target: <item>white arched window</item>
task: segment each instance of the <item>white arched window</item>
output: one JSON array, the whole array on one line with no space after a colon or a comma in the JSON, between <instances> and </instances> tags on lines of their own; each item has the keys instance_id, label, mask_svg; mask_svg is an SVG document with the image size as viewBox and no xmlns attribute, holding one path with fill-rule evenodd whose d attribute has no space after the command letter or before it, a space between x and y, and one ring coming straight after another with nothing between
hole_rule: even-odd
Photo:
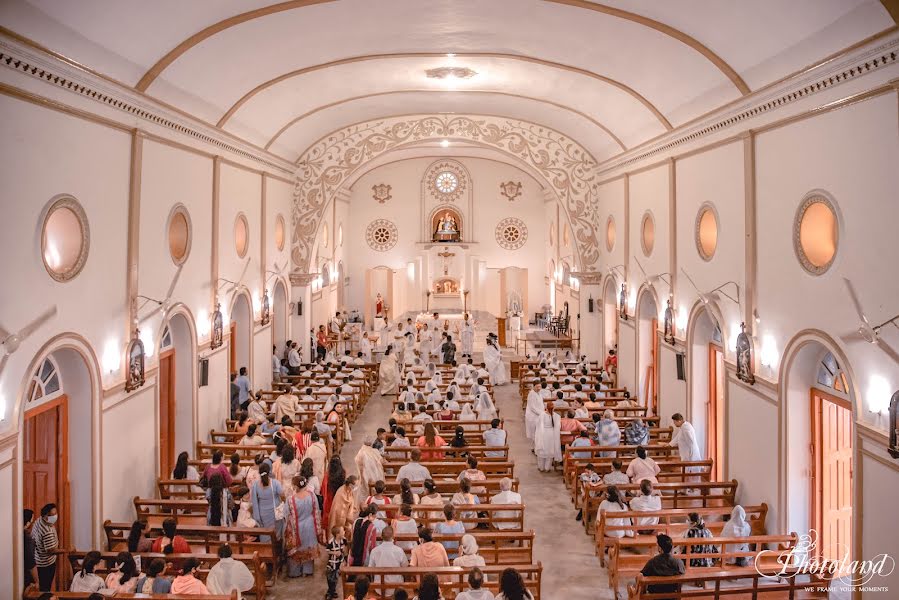
<instances>
[{"instance_id":1,"label":"white arched window","mask_svg":"<svg viewBox=\"0 0 899 600\"><path fill-rule=\"evenodd\" d=\"M843 395L848 394L848 381L846 376L836 359L829 351L822 359L818 369L817 380L818 384Z\"/></svg>"},{"instance_id":2,"label":"white arched window","mask_svg":"<svg viewBox=\"0 0 899 600\"><path fill-rule=\"evenodd\" d=\"M160 351L173 347L173 343L170 329L168 325L166 325L160 342Z\"/></svg>"},{"instance_id":3,"label":"white arched window","mask_svg":"<svg viewBox=\"0 0 899 600\"><path fill-rule=\"evenodd\" d=\"M33 375L29 385L28 400L30 402L57 396L62 394L62 384L59 369L52 357L48 356L42 363Z\"/></svg>"}]
</instances>

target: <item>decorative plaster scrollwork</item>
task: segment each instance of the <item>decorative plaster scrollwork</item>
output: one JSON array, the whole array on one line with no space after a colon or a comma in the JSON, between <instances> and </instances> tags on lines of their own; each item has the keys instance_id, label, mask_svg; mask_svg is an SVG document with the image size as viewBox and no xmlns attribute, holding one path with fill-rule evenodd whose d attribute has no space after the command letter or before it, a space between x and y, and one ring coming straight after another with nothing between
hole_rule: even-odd
<instances>
[{"instance_id":1,"label":"decorative plaster scrollwork","mask_svg":"<svg viewBox=\"0 0 899 600\"><path fill-rule=\"evenodd\" d=\"M495 231L495 237L498 245L507 250L516 250L522 247L527 241L528 232L526 224L522 220L512 217L501 220L497 225Z\"/></svg>"},{"instance_id":2,"label":"decorative plaster scrollwork","mask_svg":"<svg viewBox=\"0 0 899 600\"><path fill-rule=\"evenodd\" d=\"M440 161L430 166L425 176L426 187L429 194L437 201L443 203L456 202L465 192L468 185L466 172L461 165L453 161Z\"/></svg>"},{"instance_id":3,"label":"decorative plaster scrollwork","mask_svg":"<svg viewBox=\"0 0 899 600\"><path fill-rule=\"evenodd\" d=\"M377 219L369 224L366 231L366 240L369 246L374 250L382 252L387 251L394 247L398 238L398 231L396 225L390 221L383 219Z\"/></svg>"},{"instance_id":4,"label":"decorative plaster scrollwork","mask_svg":"<svg viewBox=\"0 0 899 600\"><path fill-rule=\"evenodd\" d=\"M365 164L384 153L409 144L449 138L465 140L501 151L527 163L540 174L556 194L572 225L579 264L585 269L596 268L599 257L598 242L593 226L597 219L596 171L597 163L591 154L575 141L556 131L533 123L496 117L448 115L398 117L367 122L350 126L327 136L303 153L298 163L293 219L292 261L296 270L308 271L316 232L325 209L348 177Z\"/></svg>"}]
</instances>

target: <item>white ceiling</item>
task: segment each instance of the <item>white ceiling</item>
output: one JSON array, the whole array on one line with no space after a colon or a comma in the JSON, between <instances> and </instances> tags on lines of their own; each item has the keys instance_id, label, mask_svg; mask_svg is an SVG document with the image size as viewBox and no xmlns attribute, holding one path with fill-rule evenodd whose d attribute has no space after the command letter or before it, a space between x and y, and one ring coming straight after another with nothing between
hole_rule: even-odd
<instances>
[{"instance_id":1,"label":"white ceiling","mask_svg":"<svg viewBox=\"0 0 899 600\"><path fill-rule=\"evenodd\" d=\"M549 126L581 142L599 161L695 118L896 24L878 0L757 0L739 3L716 0L610 0L602 5L581 0L300 0L278 4L257 0L78 0L8 0L0 3L0 23L17 33L130 86L140 86L148 94L214 124L223 120L224 129L293 160L318 138L351 123L392 115L455 112L504 116ZM473 68L479 75L452 85L425 77L425 69L449 65ZM268 6L267 15L235 19L192 42L188 38L224 20ZM154 78L145 74L180 43L183 51ZM255 88L280 79L249 97ZM228 113L244 97L245 103Z\"/></svg>"}]
</instances>

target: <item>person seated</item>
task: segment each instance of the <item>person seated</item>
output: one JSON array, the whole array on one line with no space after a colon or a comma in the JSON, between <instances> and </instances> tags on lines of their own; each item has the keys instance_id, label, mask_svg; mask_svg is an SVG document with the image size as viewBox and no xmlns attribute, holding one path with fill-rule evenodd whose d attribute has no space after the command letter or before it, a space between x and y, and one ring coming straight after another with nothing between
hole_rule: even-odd
<instances>
[{"instance_id":1,"label":"person seated","mask_svg":"<svg viewBox=\"0 0 899 600\"><path fill-rule=\"evenodd\" d=\"M630 501L630 508L632 511L647 512L658 511L662 509L661 497L659 493L653 490L652 482L645 479L640 482L640 493ZM641 517L636 519L636 525L658 525L659 519L656 515L652 517ZM638 530L638 533L652 533L653 529L645 529L643 530Z\"/></svg>"},{"instance_id":2,"label":"person seated","mask_svg":"<svg viewBox=\"0 0 899 600\"><path fill-rule=\"evenodd\" d=\"M574 409L574 419L586 419L590 417L589 412L583 404L581 399L577 399L571 404ZM583 401L586 401L588 399L586 395L584 395Z\"/></svg>"},{"instance_id":3,"label":"person seated","mask_svg":"<svg viewBox=\"0 0 899 600\"><path fill-rule=\"evenodd\" d=\"M555 398L552 403L554 409L557 408L562 408L566 409L569 408L569 403L565 399L564 392L560 390L555 392ZM558 382L554 385L558 386Z\"/></svg>"},{"instance_id":4,"label":"person seated","mask_svg":"<svg viewBox=\"0 0 899 600\"><path fill-rule=\"evenodd\" d=\"M620 491L613 485L606 488L606 496L599 505L596 518L599 522L603 513L612 514L622 512L626 512L628 508L621 499ZM616 538L633 537L634 533L632 529L617 529L609 530L609 527L619 527L631 525L630 518L622 518L610 517L605 519L607 527L605 531L605 537Z\"/></svg>"},{"instance_id":5,"label":"person seated","mask_svg":"<svg viewBox=\"0 0 899 600\"><path fill-rule=\"evenodd\" d=\"M418 448L414 448L411 452L411 458L410 462L402 466L397 472L397 480L407 479L413 484L413 488L417 493L421 493L423 489L421 485L414 486L415 483L420 483L431 478L430 472L424 465L420 464L422 453Z\"/></svg>"},{"instance_id":6,"label":"person seated","mask_svg":"<svg viewBox=\"0 0 899 600\"><path fill-rule=\"evenodd\" d=\"M459 547L459 555L452 560L452 565L456 567L462 567L468 569L474 567L486 566L486 562L484 558L478 554L479 547L475 538L470 534L464 534L461 539L461 543Z\"/></svg>"},{"instance_id":7,"label":"person seated","mask_svg":"<svg viewBox=\"0 0 899 600\"><path fill-rule=\"evenodd\" d=\"M145 574L138 578L135 590L135 594L169 594L172 586L172 580L164 576L167 566L166 561L161 558L154 558L147 567Z\"/></svg>"},{"instance_id":8,"label":"person seated","mask_svg":"<svg viewBox=\"0 0 899 600\"><path fill-rule=\"evenodd\" d=\"M626 474L630 477L632 483L637 483L645 479L649 480L653 483L658 483L656 476L661 470L657 463L651 458L647 456L646 449L639 445L636 450L636 457L632 459L627 468Z\"/></svg>"},{"instance_id":9,"label":"person seated","mask_svg":"<svg viewBox=\"0 0 899 600\"><path fill-rule=\"evenodd\" d=\"M393 519L390 526L396 536L401 536L409 534L417 534L418 530L418 526L415 520L412 516L412 505L408 503L402 503L400 506L399 514ZM417 542L411 541L401 541L396 544L404 550L409 550L415 546Z\"/></svg>"},{"instance_id":10,"label":"person seated","mask_svg":"<svg viewBox=\"0 0 899 600\"><path fill-rule=\"evenodd\" d=\"M106 589L106 585L104 579L94 573L95 568L101 561L101 554L97 551L91 551L86 553L81 563L81 570L75 574L69 587L69 591L76 592L94 593Z\"/></svg>"},{"instance_id":11,"label":"person seated","mask_svg":"<svg viewBox=\"0 0 899 600\"><path fill-rule=\"evenodd\" d=\"M395 431L395 437L390 447L402 448L401 447L407 448L410 447L410 443L406 436L406 431L404 427L398 426ZM394 460L403 458L407 455L403 452L388 452L388 458Z\"/></svg>"},{"instance_id":12,"label":"person seated","mask_svg":"<svg viewBox=\"0 0 899 600\"><path fill-rule=\"evenodd\" d=\"M478 468L478 459L473 455L469 455L467 458L467 468L461 472L457 478L460 483L463 479L467 479L473 483L477 481L485 481L487 478L484 472ZM472 492L476 494L483 494L486 490L482 487L473 487Z\"/></svg>"},{"instance_id":13,"label":"person seated","mask_svg":"<svg viewBox=\"0 0 899 600\"><path fill-rule=\"evenodd\" d=\"M578 437L574 439L570 445L572 448L577 447L589 447L593 445L593 443L589 436L589 432L585 429L579 432ZM587 452L576 452L571 454L572 458L579 459L590 459L591 454Z\"/></svg>"},{"instance_id":14,"label":"person seated","mask_svg":"<svg viewBox=\"0 0 899 600\"><path fill-rule=\"evenodd\" d=\"M437 434L436 428L432 422L427 422L424 426L424 432L415 443L421 451L422 458L426 461L436 461L443 460L444 456L444 451L436 451L433 449L446 447L446 442L443 437Z\"/></svg>"},{"instance_id":15,"label":"person seated","mask_svg":"<svg viewBox=\"0 0 899 600\"><path fill-rule=\"evenodd\" d=\"M185 538L177 534L177 521L173 518L169 517L162 521L162 527L163 535L155 539L152 546L152 552L157 553L162 553L189 554L191 551L190 547Z\"/></svg>"},{"instance_id":16,"label":"person seated","mask_svg":"<svg viewBox=\"0 0 899 600\"><path fill-rule=\"evenodd\" d=\"M415 415L412 420L415 425L415 430L418 435L422 435L425 424L433 422L433 417L427 413L427 408L424 404L418 407L418 414Z\"/></svg>"},{"instance_id":17,"label":"person seated","mask_svg":"<svg viewBox=\"0 0 899 600\"><path fill-rule=\"evenodd\" d=\"M689 539L701 539L714 537L698 513L693 512L688 514L689 527L684 536ZM717 553L717 546L710 544L703 544L699 545L692 545L690 548L690 554L712 554ZM715 560L710 556L708 557L690 558L689 563L689 567L710 567L714 566Z\"/></svg>"},{"instance_id":18,"label":"person seated","mask_svg":"<svg viewBox=\"0 0 899 600\"><path fill-rule=\"evenodd\" d=\"M522 500L521 495L517 492L512 491L512 479L505 477L499 482L500 492L490 498L490 504L503 505L518 505L522 504ZM517 516L516 511L496 511L493 516L493 528L499 530L517 529L518 525L512 521L504 521L501 519L513 518Z\"/></svg>"},{"instance_id":19,"label":"person seated","mask_svg":"<svg viewBox=\"0 0 899 600\"><path fill-rule=\"evenodd\" d=\"M602 481L607 485L621 485L631 483L630 479L626 473L622 471L623 467L623 463L618 459L614 459L612 462L612 467L611 471L602 477Z\"/></svg>"},{"instance_id":20,"label":"person seated","mask_svg":"<svg viewBox=\"0 0 899 600\"><path fill-rule=\"evenodd\" d=\"M650 559L641 570L641 574L648 577L656 576L667 577L680 575L685 573L685 567L682 560L672 555L673 543L671 538L665 534L658 534L656 538L659 550L659 554ZM680 584L657 584L646 587L649 594L679 593L680 589Z\"/></svg>"},{"instance_id":21,"label":"person seated","mask_svg":"<svg viewBox=\"0 0 899 600\"><path fill-rule=\"evenodd\" d=\"M258 446L266 443L266 439L261 435L257 433L257 426L255 423L250 425L247 429L246 435L239 440L238 445L245 446Z\"/></svg>"},{"instance_id":22,"label":"person seated","mask_svg":"<svg viewBox=\"0 0 899 600\"><path fill-rule=\"evenodd\" d=\"M454 505L475 505L480 504L480 500L478 496L472 493L470 480L464 478L459 481L459 490L452 496L451 503ZM465 530L475 529L478 524L472 520L477 516L476 511L464 511L459 514L460 518L465 519Z\"/></svg>"},{"instance_id":23,"label":"person seated","mask_svg":"<svg viewBox=\"0 0 899 600\"><path fill-rule=\"evenodd\" d=\"M266 435L273 435L280 431L281 425L276 422L275 415L270 414L264 422L259 426L258 431ZM249 427L246 428L248 431Z\"/></svg>"},{"instance_id":24,"label":"person seated","mask_svg":"<svg viewBox=\"0 0 899 600\"><path fill-rule=\"evenodd\" d=\"M578 477L578 478L581 483L582 489L587 490L592 485L601 482L602 480L598 473L596 472L595 467L592 463L588 463ZM581 509L576 516L576 521L580 521L583 516L583 509ZM595 497L597 492L589 492L590 497Z\"/></svg>"},{"instance_id":25,"label":"person seated","mask_svg":"<svg viewBox=\"0 0 899 600\"><path fill-rule=\"evenodd\" d=\"M411 553L410 566L415 567L442 567L449 566L449 560L445 549L443 545L433 541L432 530L426 527L422 527L418 529L419 545L413 548Z\"/></svg>"},{"instance_id":26,"label":"person seated","mask_svg":"<svg viewBox=\"0 0 899 600\"><path fill-rule=\"evenodd\" d=\"M180 574L174 578L171 588L171 594L200 595L211 595L205 584L195 576L199 568L199 560L193 557L189 557L184 562L180 570Z\"/></svg>"},{"instance_id":27,"label":"person seated","mask_svg":"<svg viewBox=\"0 0 899 600\"><path fill-rule=\"evenodd\" d=\"M382 540L380 544L371 550L368 559L367 566L374 568L399 568L409 566L409 561L404 550L394 543L394 529L390 526L386 526L381 532L380 536ZM383 580L387 582L399 582L403 581L403 575L387 575Z\"/></svg>"},{"instance_id":28,"label":"person seated","mask_svg":"<svg viewBox=\"0 0 899 600\"><path fill-rule=\"evenodd\" d=\"M444 521L436 523L434 527L434 533L441 535L457 535L464 534L467 526L455 519L455 506L451 503L446 503L443 508L444 516ZM444 541L442 543L447 553L448 558L451 560L456 558L459 543L455 541Z\"/></svg>"},{"instance_id":29,"label":"person seated","mask_svg":"<svg viewBox=\"0 0 899 600\"><path fill-rule=\"evenodd\" d=\"M596 430L596 441L599 446L617 446L620 444L621 434L620 428L615 420L613 411L606 409L603 414L602 419L597 423ZM614 452L604 452L601 456L613 456Z\"/></svg>"},{"instance_id":30,"label":"person seated","mask_svg":"<svg viewBox=\"0 0 899 600\"><path fill-rule=\"evenodd\" d=\"M734 538L747 537L751 535L751 526L746 520L746 516L745 509L740 505L736 505L732 510L729 520L725 524L721 532L720 537L725 538ZM739 543L737 544L729 544L725 546L725 552L749 552L749 545L745 543ZM745 566L750 563L750 558L746 556L740 556L728 559L728 562L741 566Z\"/></svg>"},{"instance_id":31,"label":"person seated","mask_svg":"<svg viewBox=\"0 0 899 600\"><path fill-rule=\"evenodd\" d=\"M242 599L242 593L251 590L255 584L255 579L252 573L245 564L232 558L232 548L226 543L220 545L217 552L219 561L211 567L206 580L206 586L211 594L220 595L230 595L236 591L238 600Z\"/></svg>"},{"instance_id":32,"label":"person seated","mask_svg":"<svg viewBox=\"0 0 899 600\"><path fill-rule=\"evenodd\" d=\"M469 572L467 579L469 587L467 589L456 596L456 600L494 600L494 596L490 590L482 589L484 582L484 575L480 568L476 566Z\"/></svg>"},{"instance_id":33,"label":"person seated","mask_svg":"<svg viewBox=\"0 0 899 600\"><path fill-rule=\"evenodd\" d=\"M446 401L443 408L453 411L460 411L460 406L459 402L455 399L457 394L452 391L448 391L446 395Z\"/></svg>"},{"instance_id":34,"label":"person seated","mask_svg":"<svg viewBox=\"0 0 899 600\"><path fill-rule=\"evenodd\" d=\"M220 449L213 452L211 464L207 465L202 475L201 480L205 480L207 482L211 481L212 476L216 474L222 475L226 486L230 486L232 483L232 479L227 466L223 464L223 453Z\"/></svg>"}]
</instances>

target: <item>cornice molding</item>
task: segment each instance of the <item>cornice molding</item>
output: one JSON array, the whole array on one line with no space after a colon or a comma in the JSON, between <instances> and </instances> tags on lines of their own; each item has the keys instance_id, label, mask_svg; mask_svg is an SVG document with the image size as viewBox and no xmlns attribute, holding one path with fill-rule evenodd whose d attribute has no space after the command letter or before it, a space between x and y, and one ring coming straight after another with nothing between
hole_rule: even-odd
<instances>
[{"instance_id":1,"label":"cornice molding","mask_svg":"<svg viewBox=\"0 0 899 600\"><path fill-rule=\"evenodd\" d=\"M260 164L279 173L293 175L295 167L289 162L248 142L195 118L173 110L145 95L123 85L101 77L72 62L68 62L6 35L0 34L0 66L41 81L46 84L72 93L146 122L166 129Z\"/></svg>"},{"instance_id":2,"label":"cornice molding","mask_svg":"<svg viewBox=\"0 0 899 600\"><path fill-rule=\"evenodd\" d=\"M600 285L602 281L603 272L572 272L571 276L579 280L582 285Z\"/></svg>"},{"instance_id":3,"label":"cornice molding","mask_svg":"<svg viewBox=\"0 0 899 600\"><path fill-rule=\"evenodd\" d=\"M610 175L619 170L634 166L648 159L665 157L666 153L715 134L719 134L738 127L743 132L761 117L849 81L874 72L894 64L899 60L899 31L855 49L838 58L823 63L799 73L771 87L761 90L711 112L699 120L650 140L600 164L598 168L600 175Z\"/></svg>"}]
</instances>

